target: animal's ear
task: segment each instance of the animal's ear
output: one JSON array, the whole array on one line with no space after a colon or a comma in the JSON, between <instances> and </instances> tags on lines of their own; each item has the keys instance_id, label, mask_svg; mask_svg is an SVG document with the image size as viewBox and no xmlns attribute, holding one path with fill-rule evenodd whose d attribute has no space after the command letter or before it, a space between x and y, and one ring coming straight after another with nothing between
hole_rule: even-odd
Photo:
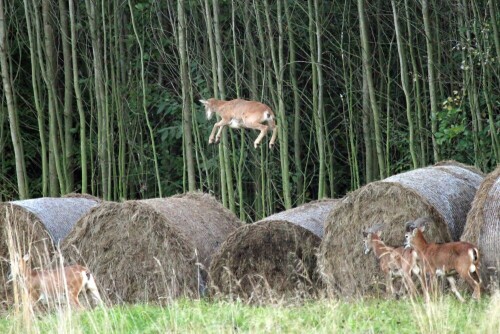
<instances>
[{"instance_id":1,"label":"animal's ear","mask_svg":"<svg viewBox=\"0 0 500 334\"><path fill-rule=\"evenodd\" d=\"M27 252L23 257L23 261L27 262L29 260L30 256L29 252L28 254Z\"/></svg>"},{"instance_id":2,"label":"animal's ear","mask_svg":"<svg viewBox=\"0 0 500 334\"><path fill-rule=\"evenodd\" d=\"M374 233L379 237L381 237L382 231L380 230L378 230Z\"/></svg>"},{"instance_id":3,"label":"animal's ear","mask_svg":"<svg viewBox=\"0 0 500 334\"><path fill-rule=\"evenodd\" d=\"M365 236L365 238L368 237L369 233L367 231L363 231L362 233L364 238Z\"/></svg>"},{"instance_id":4,"label":"animal's ear","mask_svg":"<svg viewBox=\"0 0 500 334\"><path fill-rule=\"evenodd\" d=\"M208 103L208 101L206 100L201 99L198 101L205 105L209 104Z\"/></svg>"},{"instance_id":5,"label":"animal's ear","mask_svg":"<svg viewBox=\"0 0 500 334\"><path fill-rule=\"evenodd\" d=\"M426 224L423 224L419 226L418 229L422 232L424 232L426 227Z\"/></svg>"}]
</instances>

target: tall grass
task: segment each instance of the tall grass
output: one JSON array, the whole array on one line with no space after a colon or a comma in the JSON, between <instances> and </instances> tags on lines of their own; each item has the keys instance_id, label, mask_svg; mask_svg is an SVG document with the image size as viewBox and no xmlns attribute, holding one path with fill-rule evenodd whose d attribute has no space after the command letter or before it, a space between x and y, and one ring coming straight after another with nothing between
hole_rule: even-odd
<instances>
[{"instance_id":1,"label":"tall grass","mask_svg":"<svg viewBox=\"0 0 500 334\"><path fill-rule=\"evenodd\" d=\"M238 301L191 299L170 300L167 305L161 306L150 304L112 306L81 311L72 309L65 299L52 301L47 307L34 306L30 301L25 282L14 270L14 279L12 289L13 296L11 307L0 316L0 333L167 333L233 333L237 332L254 333L437 333L500 333L500 291L485 297L479 302L469 301L463 304L458 302L452 294L436 294L429 303L423 302L421 297L398 300L362 299L344 301L321 298L315 300L289 301L278 300L265 304L251 305ZM10 256L9 261L14 264L22 257L24 249L19 243L20 238L16 229L8 224L6 233ZM51 262L54 257L46 251L46 254L37 254L39 263L48 267L62 268L62 258L57 255L55 263Z\"/></svg>"}]
</instances>

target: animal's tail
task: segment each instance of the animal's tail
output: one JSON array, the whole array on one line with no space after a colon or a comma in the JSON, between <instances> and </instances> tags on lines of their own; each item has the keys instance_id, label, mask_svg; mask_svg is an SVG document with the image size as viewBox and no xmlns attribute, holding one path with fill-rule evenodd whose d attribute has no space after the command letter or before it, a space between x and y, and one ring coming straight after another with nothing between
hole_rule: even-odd
<instances>
[{"instance_id":1,"label":"animal's tail","mask_svg":"<svg viewBox=\"0 0 500 334\"><path fill-rule=\"evenodd\" d=\"M85 274L87 278L87 280L84 286L85 290L90 292L92 298L95 304L103 304L103 302L99 293L96 283L92 274L88 271L86 271Z\"/></svg>"}]
</instances>

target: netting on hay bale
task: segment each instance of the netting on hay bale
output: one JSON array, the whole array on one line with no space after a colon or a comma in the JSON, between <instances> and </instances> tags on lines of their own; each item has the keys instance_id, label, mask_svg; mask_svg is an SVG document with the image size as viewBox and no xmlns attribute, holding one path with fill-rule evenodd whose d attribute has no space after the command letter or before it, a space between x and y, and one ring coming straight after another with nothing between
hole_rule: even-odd
<instances>
[{"instance_id":1,"label":"netting on hay bale","mask_svg":"<svg viewBox=\"0 0 500 334\"><path fill-rule=\"evenodd\" d=\"M324 200L303 205L268 217L256 223L241 227L230 235L215 255L210 268L210 280L213 294L237 297L256 302L269 299L288 297L308 297L317 295L323 288L317 269L317 253L323 232L323 224L330 210L334 207L338 200Z\"/></svg>"},{"instance_id":2,"label":"netting on hay bale","mask_svg":"<svg viewBox=\"0 0 500 334\"><path fill-rule=\"evenodd\" d=\"M40 198L0 203L0 259L0 276L0 299L3 303L10 304L7 300L9 286L5 285L10 267L10 253L13 249L21 256L30 250L33 267L47 266L50 261L55 246L67 235L78 220L97 204L96 201L83 198Z\"/></svg>"},{"instance_id":3,"label":"netting on hay bale","mask_svg":"<svg viewBox=\"0 0 500 334\"><path fill-rule=\"evenodd\" d=\"M179 296L198 296L200 288L204 286L205 273L203 269L209 266L212 254L222 243L226 236L242 224L230 211L226 209L209 194L192 193L181 196L116 203L104 202L82 218L62 244L63 255L72 262L85 263L94 274L97 283L104 296L114 303L124 303L144 302L165 303Z\"/></svg>"},{"instance_id":4,"label":"netting on hay bale","mask_svg":"<svg viewBox=\"0 0 500 334\"><path fill-rule=\"evenodd\" d=\"M383 224L381 240L392 246L401 246L404 241L405 222L429 215L435 223L427 229L425 235L429 242L446 242L459 239L464 227L466 216L477 189L484 178L482 173L452 162L418 169L392 176L381 181L373 182L347 195L330 214L325 224L325 234L320 249L319 264L323 279L326 283L330 294L347 297L381 293L384 280L373 254L364 255L362 244L364 230L377 224Z\"/></svg>"},{"instance_id":5,"label":"netting on hay bale","mask_svg":"<svg viewBox=\"0 0 500 334\"><path fill-rule=\"evenodd\" d=\"M284 220L305 228L321 238L324 236L324 224L328 215L334 206L339 200L337 199L323 199L304 204L292 209L287 210L274 214L263 219L260 221Z\"/></svg>"},{"instance_id":6,"label":"netting on hay bale","mask_svg":"<svg viewBox=\"0 0 500 334\"><path fill-rule=\"evenodd\" d=\"M461 240L470 242L477 245L480 251L481 265L481 272L485 286L492 289L500 287L500 164L492 173L488 174L480 186L472 203L472 206L467 217L467 222Z\"/></svg>"}]
</instances>

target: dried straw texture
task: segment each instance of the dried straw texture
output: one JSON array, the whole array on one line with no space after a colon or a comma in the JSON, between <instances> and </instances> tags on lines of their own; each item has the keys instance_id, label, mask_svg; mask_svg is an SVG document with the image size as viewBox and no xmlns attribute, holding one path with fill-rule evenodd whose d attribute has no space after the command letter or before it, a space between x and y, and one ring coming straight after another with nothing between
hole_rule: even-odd
<instances>
[{"instance_id":1,"label":"dried straw texture","mask_svg":"<svg viewBox=\"0 0 500 334\"><path fill-rule=\"evenodd\" d=\"M62 196L64 198L84 198L96 201L97 202L102 202L102 199L99 198L90 194L84 193L79 193L71 192L73 193L69 193Z\"/></svg>"},{"instance_id":2,"label":"dried straw texture","mask_svg":"<svg viewBox=\"0 0 500 334\"><path fill-rule=\"evenodd\" d=\"M405 222L428 215L435 223L426 230L427 241L442 242L457 240L462 232L466 216L475 193L482 180L482 175L457 165L442 165L418 169L390 177L381 181L371 183L347 195L332 211L325 224L325 234L320 248L319 263L321 272L330 294L348 297L377 294L383 290L381 282L385 282L373 254L363 255L362 232L376 224L383 224L382 238L388 245L399 246L404 243Z\"/></svg>"},{"instance_id":3,"label":"dried straw texture","mask_svg":"<svg viewBox=\"0 0 500 334\"><path fill-rule=\"evenodd\" d=\"M238 220L211 196L203 194L189 194L184 196L117 203L104 202L83 218L62 244L63 254L73 262L85 263L95 275L97 283L104 295L113 303L131 303L144 302L165 303L179 296L198 296L199 288L203 286L204 272L198 268L208 266L212 252L220 245L228 234L242 224Z\"/></svg>"},{"instance_id":4,"label":"dried straw texture","mask_svg":"<svg viewBox=\"0 0 500 334\"><path fill-rule=\"evenodd\" d=\"M268 301L274 299L315 296L323 289L317 269L317 259L316 255L320 242L320 238L307 229L283 220L277 221L263 221L241 227L230 235L215 255L210 268L211 287L213 295L224 295L232 297L237 297L254 302Z\"/></svg>"},{"instance_id":5,"label":"dried straw texture","mask_svg":"<svg viewBox=\"0 0 500 334\"><path fill-rule=\"evenodd\" d=\"M472 208L469 212L465 229L461 239L472 243L478 245L481 257L481 264L482 274L485 285L492 288L500 286L500 188L500 164L492 173L488 174L479 188L472 204Z\"/></svg>"},{"instance_id":6,"label":"dried straw texture","mask_svg":"<svg viewBox=\"0 0 500 334\"><path fill-rule=\"evenodd\" d=\"M295 225L301 226L312 232L319 237L322 238L324 234L324 224L330 212L340 200L336 199L325 199L321 200L310 202L289 210L274 214L261 220L262 221L270 221L274 220L279 221L287 221Z\"/></svg>"},{"instance_id":7,"label":"dried straw texture","mask_svg":"<svg viewBox=\"0 0 500 334\"><path fill-rule=\"evenodd\" d=\"M10 253L13 249L21 255L31 251L32 267L46 266L50 261L55 244L59 243L69 232L79 219L98 203L94 201L82 198L39 198L37 199L23 200L4 203L0 203L0 244L1 270L0 298L4 303L7 297L6 284L7 276L10 269L9 263L11 254Z\"/></svg>"}]
</instances>

